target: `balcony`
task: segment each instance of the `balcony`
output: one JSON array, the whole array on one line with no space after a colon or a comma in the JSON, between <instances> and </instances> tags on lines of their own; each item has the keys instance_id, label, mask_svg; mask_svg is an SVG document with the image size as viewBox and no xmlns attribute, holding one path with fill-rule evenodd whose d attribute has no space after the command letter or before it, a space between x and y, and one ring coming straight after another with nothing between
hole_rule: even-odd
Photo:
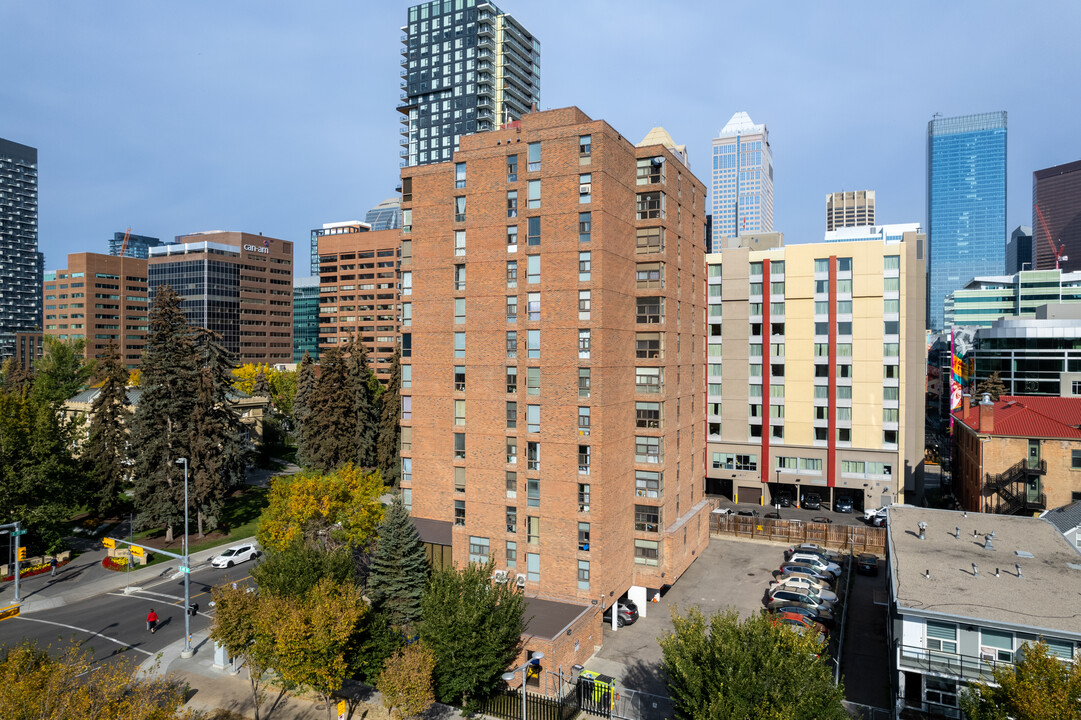
<instances>
[{"instance_id":1,"label":"balcony","mask_svg":"<svg viewBox=\"0 0 1081 720\"><path fill-rule=\"evenodd\" d=\"M909 668L947 675L968 680L991 680L996 667L1012 668L1014 664L988 658L929 650L918 646L897 645L900 651L899 668L903 670Z\"/></svg>"}]
</instances>

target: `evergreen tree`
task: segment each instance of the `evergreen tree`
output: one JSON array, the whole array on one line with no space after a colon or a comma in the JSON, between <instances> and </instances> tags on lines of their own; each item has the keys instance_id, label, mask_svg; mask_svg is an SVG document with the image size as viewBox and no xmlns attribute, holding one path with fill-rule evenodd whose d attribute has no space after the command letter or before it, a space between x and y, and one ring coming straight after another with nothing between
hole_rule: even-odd
<instances>
[{"instance_id":1,"label":"evergreen tree","mask_svg":"<svg viewBox=\"0 0 1081 720\"><path fill-rule=\"evenodd\" d=\"M116 343L110 342L99 362L97 378L99 391L92 404L88 439L82 455L87 458L92 485L93 501L100 514L106 515L115 510L127 471L127 462L129 457L127 429L131 420L131 413L127 407L127 389L128 371L122 362Z\"/></svg>"},{"instance_id":2,"label":"evergreen tree","mask_svg":"<svg viewBox=\"0 0 1081 720\"><path fill-rule=\"evenodd\" d=\"M422 542L400 496L396 496L379 527L376 544L371 560L367 591L374 608L385 613L392 626L412 626L420 617L420 600L428 577L429 567Z\"/></svg>"},{"instance_id":3,"label":"evergreen tree","mask_svg":"<svg viewBox=\"0 0 1081 720\"><path fill-rule=\"evenodd\" d=\"M400 480L401 467L400 454L400 427L401 401L400 395L401 375L400 352L396 350L392 360L390 376L386 387L381 397L381 411L377 449L377 463L386 484L392 487L397 487Z\"/></svg>"},{"instance_id":4,"label":"evergreen tree","mask_svg":"<svg viewBox=\"0 0 1081 720\"><path fill-rule=\"evenodd\" d=\"M985 393L990 395L992 401L998 401L1001 396L1009 394L1001 378L1000 373L996 371L983 381L978 383L973 394L973 402L977 403L981 401Z\"/></svg>"},{"instance_id":5,"label":"evergreen tree","mask_svg":"<svg viewBox=\"0 0 1081 720\"><path fill-rule=\"evenodd\" d=\"M296 388L293 403L293 416L296 428L295 433L297 440L297 455L299 463L307 466L307 451L304 441L304 425L310 416L310 404L317 380L314 369L314 363L308 352L305 351L297 372Z\"/></svg>"},{"instance_id":6,"label":"evergreen tree","mask_svg":"<svg viewBox=\"0 0 1081 720\"><path fill-rule=\"evenodd\" d=\"M271 393L271 389L265 370L261 367L257 375L252 393L254 395L270 397Z\"/></svg>"},{"instance_id":7,"label":"evergreen tree","mask_svg":"<svg viewBox=\"0 0 1081 720\"><path fill-rule=\"evenodd\" d=\"M33 370L28 368L24 368L18 363L14 357L9 357L3 364L0 374L0 386L7 392L17 393L23 389L29 390L32 385L34 378Z\"/></svg>"},{"instance_id":8,"label":"evergreen tree","mask_svg":"<svg viewBox=\"0 0 1081 720\"><path fill-rule=\"evenodd\" d=\"M309 401L310 413L300 428L303 441L304 462L307 466L324 471L330 471L354 459L357 455L354 444L356 426L351 388L345 362L339 349L335 348L327 352L321 362L321 371Z\"/></svg>"},{"instance_id":9,"label":"evergreen tree","mask_svg":"<svg viewBox=\"0 0 1081 720\"><path fill-rule=\"evenodd\" d=\"M208 330L199 330L195 342L196 356L202 364L196 379L196 398L192 410L189 458L190 502L196 514L198 535L203 537L205 525L214 528L228 492L242 482L244 466L243 428L229 401L228 395L232 386L232 362L229 351L220 343L220 336Z\"/></svg>"},{"instance_id":10,"label":"evergreen tree","mask_svg":"<svg viewBox=\"0 0 1081 720\"><path fill-rule=\"evenodd\" d=\"M191 420L195 397L197 369L194 355L192 331L180 306L180 297L168 284L157 287L149 316L150 324L141 363L141 394L133 416L131 442L135 449L134 466L134 501L139 512L138 523L141 527L166 527L166 542L173 542L173 527L183 520L184 469L175 461L188 456Z\"/></svg>"},{"instance_id":11,"label":"evergreen tree","mask_svg":"<svg viewBox=\"0 0 1081 720\"><path fill-rule=\"evenodd\" d=\"M347 347L349 354L347 366L349 385L352 402L354 429L354 460L360 467L373 467L376 463L376 447L378 428L372 389L373 382L377 384L368 364L366 349L362 343L353 338Z\"/></svg>"}]
</instances>

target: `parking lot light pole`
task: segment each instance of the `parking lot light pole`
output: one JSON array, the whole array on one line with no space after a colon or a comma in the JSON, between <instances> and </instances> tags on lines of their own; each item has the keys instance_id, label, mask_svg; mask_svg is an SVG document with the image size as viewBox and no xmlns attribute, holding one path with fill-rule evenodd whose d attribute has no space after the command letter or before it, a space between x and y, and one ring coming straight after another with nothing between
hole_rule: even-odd
<instances>
[{"instance_id":1,"label":"parking lot light pole","mask_svg":"<svg viewBox=\"0 0 1081 720\"><path fill-rule=\"evenodd\" d=\"M533 660L539 660L544 658L544 653L539 651L534 653L522 666L512 671L504 672L501 677L508 682L514 680L518 672L522 671L522 683L521 687L522 699L522 720L527 720L526 706L526 681L528 669Z\"/></svg>"},{"instance_id":2,"label":"parking lot light pole","mask_svg":"<svg viewBox=\"0 0 1081 720\"><path fill-rule=\"evenodd\" d=\"M184 648L181 653L181 658L190 658L194 654L191 645L190 622L190 559L188 549L188 458L180 458L175 462L184 466L184 540L183 544L184 584L184 607L185 629L185 641Z\"/></svg>"}]
</instances>

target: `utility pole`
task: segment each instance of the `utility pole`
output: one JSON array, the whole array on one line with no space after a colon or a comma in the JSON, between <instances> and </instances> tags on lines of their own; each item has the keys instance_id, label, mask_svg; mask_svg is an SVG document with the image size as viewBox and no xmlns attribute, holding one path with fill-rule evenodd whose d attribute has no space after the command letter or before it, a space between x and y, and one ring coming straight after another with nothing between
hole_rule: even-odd
<instances>
[{"instance_id":1,"label":"utility pole","mask_svg":"<svg viewBox=\"0 0 1081 720\"><path fill-rule=\"evenodd\" d=\"M188 549L188 536L189 532L188 525L189 520L188 513L188 458L180 458L175 462L184 466L184 533L183 552L184 596L185 640L184 650L180 653L182 658L190 658L194 654L191 645L190 622L190 561Z\"/></svg>"},{"instance_id":2,"label":"utility pole","mask_svg":"<svg viewBox=\"0 0 1081 720\"><path fill-rule=\"evenodd\" d=\"M0 534L10 534L14 539L14 596L13 600L16 605L21 602L20 591L20 562L23 558L24 550L21 546L20 538L28 532L21 525L21 521L14 522L0 525Z\"/></svg>"}]
</instances>

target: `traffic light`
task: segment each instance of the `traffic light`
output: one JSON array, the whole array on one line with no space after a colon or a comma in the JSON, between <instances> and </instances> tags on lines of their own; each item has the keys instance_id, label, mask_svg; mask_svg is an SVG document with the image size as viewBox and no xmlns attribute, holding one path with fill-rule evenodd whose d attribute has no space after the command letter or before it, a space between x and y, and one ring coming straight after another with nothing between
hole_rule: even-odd
<instances>
[{"instance_id":1,"label":"traffic light","mask_svg":"<svg viewBox=\"0 0 1081 720\"><path fill-rule=\"evenodd\" d=\"M20 546L18 549L18 553L17 558L20 562L26 560L27 553L27 549L25 546Z\"/></svg>"}]
</instances>

